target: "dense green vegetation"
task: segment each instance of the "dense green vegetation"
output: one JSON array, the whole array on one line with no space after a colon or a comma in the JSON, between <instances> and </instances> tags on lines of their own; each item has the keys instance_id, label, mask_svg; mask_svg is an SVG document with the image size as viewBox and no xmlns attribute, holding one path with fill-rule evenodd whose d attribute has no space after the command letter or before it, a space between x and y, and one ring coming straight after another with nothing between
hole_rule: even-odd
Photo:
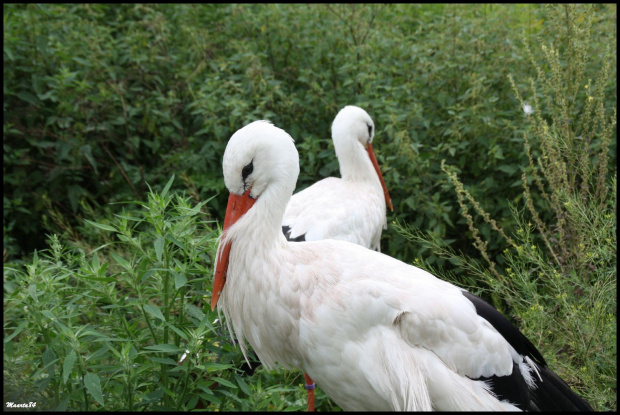
<instances>
[{"instance_id":1,"label":"dense green vegetation","mask_svg":"<svg viewBox=\"0 0 620 415\"><path fill-rule=\"evenodd\" d=\"M299 410L306 407L300 372L259 370L245 378L236 370L243 358L208 306L212 274L211 264L227 196L221 174L221 158L230 135L250 121L268 119L294 136L300 155L298 190L339 171L330 136L330 124L340 108L351 103L365 108L377 125L375 147L395 209L382 240L382 252L425 268L490 299L533 340L556 371L598 410L616 410L616 12L616 5L239 5L192 5L4 4L4 372L5 402L38 401L37 409L104 410L185 410L204 407L210 410ZM338 410L319 390L316 403L319 410ZM190 351L181 366L176 364L186 350Z\"/></svg>"}]
</instances>

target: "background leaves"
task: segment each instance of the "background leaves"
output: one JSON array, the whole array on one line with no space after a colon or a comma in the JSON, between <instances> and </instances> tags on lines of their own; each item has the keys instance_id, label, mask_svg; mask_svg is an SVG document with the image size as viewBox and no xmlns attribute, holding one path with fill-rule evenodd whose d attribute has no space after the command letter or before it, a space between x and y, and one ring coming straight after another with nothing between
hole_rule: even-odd
<instances>
[{"instance_id":1,"label":"background leaves","mask_svg":"<svg viewBox=\"0 0 620 415\"><path fill-rule=\"evenodd\" d=\"M201 409L281 410L305 408L301 376L295 370L273 373L259 369L250 381L230 368L241 366L240 352L209 324L216 318L202 304L211 272L217 222L222 220L227 196L221 174L221 159L228 139L237 129L256 119L268 119L294 136L302 165L296 191L339 171L329 131L338 109L351 104L366 108L377 128L375 149L395 208L382 239L382 252L405 261L445 269L465 286L484 286L462 263L409 238L394 223L415 228L476 264L480 257L447 175L441 169L442 159L500 228L510 228L513 206L523 205L522 178L533 179L523 141L527 120L515 88L529 104L545 98L532 90L527 79L538 77L524 45L527 40L535 61L544 62L543 44L562 52L569 49L557 26L578 27L586 6L576 7L575 22L564 22L542 5L346 4L8 4L3 7L4 31L3 223L5 274L5 385L11 399L26 397L48 402L49 409L96 410ZM589 60L578 87L596 79L608 46L616 63L616 5L593 5ZM499 268L507 268L500 254L506 246L479 216L473 219ZM590 85L608 109L615 106L617 65L613 64L606 83ZM614 128L608 152L608 179L616 174L616 133ZM319 389L316 406L322 410L338 410ZM524 308L522 319L536 322L541 310ZM616 317L598 312L599 327L607 327ZM615 409L615 401L607 395L598 399L603 409ZM592 158L606 145L596 140L589 144ZM547 121L553 108L542 106L540 116ZM187 350L191 351L181 367L174 360ZM583 381L596 382L591 365ZM600 353L599 368L609 363L606 355ZM581 88L575 94L576 102L587 97ZM612 255L601 247L598 255Z\"/></svg>"},{"instance_id":2,"label":"background leaves","mask_svg":"<svg viewBox=\"0 0 620 415\"><path fill-rule=\"evenodd\" d=\"M324 177L339 174L330 136L330 125L338 110L349 103L365 107L377 125L377 153L396 208L388 219L405 221L450 241L455 248L476 256L467 241L463 218L459 218L455 199L439 166L442 159L456 168L465 184L474 183L492 217L510 217L508 203L520 201L520 175L527 163L522 147L523 113L506 77L510 73L522 86L533 73L523 50L522 37L555 39L546 26L547 10L536 5L171 5L90 5L14 4L5 6L4 193L5 253L10 257L44 247L44 230L78 233L80 218L92 211L116 210L112 202L143 198L147 183L160 187L173 172L182 178L175 186L189 189L198 200L219 192L212 205L212 216L220 220L226 198L221 177L221 157L229 136L243 125L257 119L269 119L295 137L302 163L298 191ZM595 41L602 45L615 42L614 6L598 5L594 25ZM409 262L419 252L395 232L386 232L382 251ZM498 241L491 239L490 251L501 249ZM615 164L615 139L609 160ZM442 258L432 257L430 262L442 264Z\"/></svg>"}]
</instances>

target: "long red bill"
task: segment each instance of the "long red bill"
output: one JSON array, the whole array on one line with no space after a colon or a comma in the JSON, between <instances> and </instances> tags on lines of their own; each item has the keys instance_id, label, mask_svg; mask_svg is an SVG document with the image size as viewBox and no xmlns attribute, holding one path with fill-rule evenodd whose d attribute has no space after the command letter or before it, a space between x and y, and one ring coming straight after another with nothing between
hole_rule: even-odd
<instances>
[{"instance_id":1,"label":"long red bill","mask_svg":"<svg viewBox=\"0 0 620 415\"><path fill-rule=\"evenodd\" d=\"M384 196L386 201L387 206L393 211L393 206L385 183L379 167L378 162L374 153L371 142L368 145L367 152L379 178L384 192Z\"/></svg>"},{"instance_id":2,"label":"long red bill","mask_svg":"<svg viewBox=\"0 0 620 415\"><path fill-rule=\"evenodd\" d=\"M241 195L237 195L230 193L227 206L224 223L223 234L252 207L256 200L250 197L250 188L246 192ZM214 311L226 281L226 276L229 262L229 258L231 246L231 242L227 241L225 245L221 250L218 259L215 272L212 294L211 307Z\"/></svg>"}]
</instances>

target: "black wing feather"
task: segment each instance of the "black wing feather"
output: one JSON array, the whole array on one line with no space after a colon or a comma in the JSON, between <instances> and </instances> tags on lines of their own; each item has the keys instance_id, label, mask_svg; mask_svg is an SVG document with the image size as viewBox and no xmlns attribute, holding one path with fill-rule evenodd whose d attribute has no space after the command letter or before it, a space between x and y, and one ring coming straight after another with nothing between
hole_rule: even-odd
<instances>
[{"instance_id":1,"label":"black wing feather","mask_svg":"<svg viewBox=\"0 0 620 415\"><path fill-rule=\"evenodd\" d=\"M571 390L569 386L556 374L549 369L545 367L539 370L541 376L543 380L542 382L536 381L538 388L532 393L533 403L543 411L593 411L593 408L582 398Z\"/></svg>"},{"instance_id":2,"label":"black wing feather","mask_svg":"<svg viewBox=\"0 0 620 415\"><path fill-rule=\"evenodd\" d=\"M507 341L520 355L529 357L536 363L540 378L533 373L535 387L530 389L525 381L517 364L513 361L513 372L508 376L500 376L482 377L476 380L485 381L500 400L506 400L523 410L534 411L593 411L592 407L582 398L571 390L569 386L558 376L548 368L543 356L529 340L497 310L480 298L466 291L462 291L463 295L472 302L479 316L488 321Z\"/></svg>"},{"instance_id":3,"label":"black wing feather","mask_svg":"<svg viewBox=\"0 0 620 415\"><path fill-rule=\"evenodd\" d=\"M513 361L513 369L511 374L507 376L501 376L481 377L473 380L481 380L488 384L493 392L500 401L507 401L513 404L522 410L529 411L535 411L539 409L532 405L530 396L531 392L528 387L519 369L517 364Z\"/></svg>"},{"instance_id":4,"label":"black wing feather","mask_svg":"<svg viewBox=\"0 0 620 415\"><path fill-rule=\"evenodd\" d=\"M291 228L288 226L282 226L282 230L287 240L295 242L299 242L306 241L305 236L305 234L303 234L295 238L290 238Z\"/></svg>"},{"instance_id":5,"label":"black wing feather","mask_svg":"<svg viewBox=\"0 0 620 415\"><path fill-rule=\"evenodd\" d=\"M529 357L539 365L547 366L546 362L541 354L531 342L513 325L500 313L492 306L480 298L466 291L462 291L463 295L473 303L479 316L480 316L489 322L508 342L519 354Z\"/></svg>"}]
</instances>

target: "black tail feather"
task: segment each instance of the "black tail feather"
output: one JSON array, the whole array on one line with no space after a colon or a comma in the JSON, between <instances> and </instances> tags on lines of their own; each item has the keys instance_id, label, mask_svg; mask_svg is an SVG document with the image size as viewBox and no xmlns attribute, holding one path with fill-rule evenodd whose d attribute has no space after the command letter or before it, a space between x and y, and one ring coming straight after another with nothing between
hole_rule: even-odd
<instances>
[{"instance_id":1,"label":"black tail feather","mask_svg":"<svg viewBox=\"0 0 620 415\"><path fill-rule=\"evenodd\" d=\"M582 398L570 389L570 387L557 375L546 367L538 366L538 371L542 379L542 383L535 373L532 374L536 379L537 388L532 391L532 397L533 403L537 406L540 411L593 411L593 408Z\"/></svg>"}]
</instances>

